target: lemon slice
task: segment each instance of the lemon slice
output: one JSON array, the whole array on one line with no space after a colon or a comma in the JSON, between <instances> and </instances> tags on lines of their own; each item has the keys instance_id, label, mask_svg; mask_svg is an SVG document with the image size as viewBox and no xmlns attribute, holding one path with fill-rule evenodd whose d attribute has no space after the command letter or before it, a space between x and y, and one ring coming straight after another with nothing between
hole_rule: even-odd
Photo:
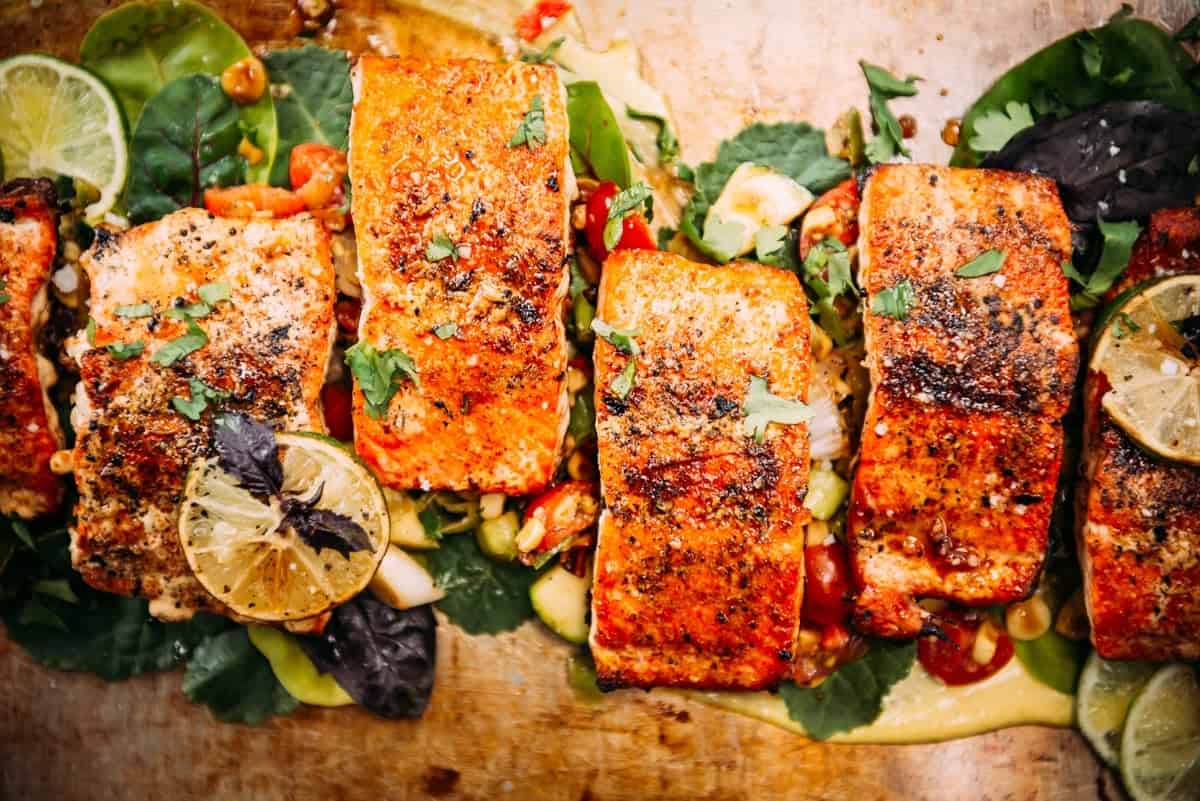
<instances>
[{"instance_id":1,"label":"lemon slice","mask_svg":"<svg viewBox=\"0 0 1200 801\"><path fill-rule=\"evenodd\" d=\"M1114 768L1118 763L1121 734L1130 705L1158 667L1151 663L1108 661L1092 651L1081 674L1076 697L1076 719L1081 731L1104 761Z\"/></svg>"},{"instance_id":2,"label":"lemon slice","mask_svg":"<svg viewBox=\"0 0 1200 801\"><path fill-rule=\"evenodd\" d=\"M1194 667L1184 664L1172 664L1161 668L1152 677L1130 707L1121 741L1120 757L1122 778L1131 797L1137 801L1194 801L1200 793L1200 687Z\"/></svg>"},{"instance_id":3,"label":"lemon slice","mask_svg":"<svg viewBox=\"0 0 1200 801\"><path fill-rule=\"evenodd\" d=\"M278 498L262 499L240 486L237 479L222 469L216 458L198 461L189 473L179 521L180 541L193 574L210 593L236 613L260 621L284 621L313 617L351 598L368 586L388 546L389 519L385 500L377 482L366 466L334 440L319 435L284 433L275 435L283 474L283 496L307 498L323 487L315 508L349 517L365 531L371 547L344 555L330 547L318 550L305 542L287 522Z\"/></svg>"},{"instance_id":4,"label":"lemon slice","mask_svg":"<svg viewBox=\"0 0 1200 801\"><path fill-rule=\"evenodd\" d=\"M85 208L88 220L97 220L113 207L124 186L127 172L128 150L123 119L116 100L104 84L87 70L47 56L28 54L10 58L0 63L0 148L7 178L67 176L85 183L99 193L99 199Z\"/></svg>"},{"instance_id":5,"label":"lemon slice","mask_svg":"<svg viewBox=\"0 0 1200 801\"><path fill-rule=\"evenodd\" d=\"M1155 282L1134 294L1106 317L1091 358L1090 369L1105 376L1111 388L1103 395L1102 407L1127 434L1143 447L1164 459L1200 465L1200 279L1200 275L1183 275Z\"/></svg>"}]
</instances>

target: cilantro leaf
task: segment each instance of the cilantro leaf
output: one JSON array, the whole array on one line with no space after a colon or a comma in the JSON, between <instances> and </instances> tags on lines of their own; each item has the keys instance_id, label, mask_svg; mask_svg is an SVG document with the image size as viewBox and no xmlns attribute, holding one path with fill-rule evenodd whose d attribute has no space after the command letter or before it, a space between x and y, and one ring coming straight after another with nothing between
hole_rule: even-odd
<instances>
[{"instance_id":1,"label":"cilantro leaf","mask_svg":"<svg viewBox=\"0 0 1200 801\"><path fill-rule=\"evenodd\" d=\"M227 282L211 282L203 285L198 288L197 293L203 303L215 308L221 301L230 301L231 297L231 285Z\"/></svg>"},{"instance_id":2,"label":"cilantro leaf","mask_svg":"<svg viewBox=\"0 0 1200 801\"><path fill-rule=\"evenodd\" d=\"M606 222L603 232L604 247L609 251L613 250L621 239L623 220L644 204L649 208L652 198L652 192L646 184L639 182L626 189L621 190L612 198L609 208Z\"/></svg>"},{"instance_id":3,"label":"cilantro leaf","mask_svg":"<svg viewBox=\"0 0 1200 801\"><path fill-rule=\"evenodd\" d=\"M0 277L0 304L7 303L11 300L11 294L7 292L7 283L6 278Z\"/></svg>"},{"instance_id":4,"label":"cilantro leaf","mask_svg":"<svg viewBox=\"0 0 1200 801\"><path fill-rule=\"evenodd\" d=\"M713 213L708 218L704 226L703 236L701 242L705 246L706 252L718 261L724 263L733 259L741 248L744 240L745 228L740 222L734 221L726 222L717 214Z\"/></svg>"},{"instance_id":5,"label":"cilantro leaf","mask_svg":"<svg viewBox=\"0 0 1200 801\"><path fill-rule=\"evenodd\" d=\"M976 120L974 126L974 133L969 144L974 150L981 153L999 151L1019 132L1034 125L1034 121L1031 108L1027 104L1015 101L1009 101L1002 111L997 109L987 111Z\"/></svg>"},{"instance_id":6,"label":"cilantro leaf","mask_svg":"<svg viewBox=\"0 0 1200 801\"><path fill-rule=\"evenodd\" d=\"M623 370L609 385L608 391L617 398L624 400L635 385L636 377L636 362L631 357Z\"/></svg>"},{"instance_id":7,"label":"cilantro leaf","mask_svg":"<svg viewBox=\"0 0 1200 801\"><path fill-rule=\"evenodd\" d=\"M365 399L367 415L375 419L381 419L386 412L391 400L399 388L400 382L407 378L420 388L419 372L412 359L398 349L380 351L363 339L345 351L345 361L350 368Z\"/></svg>"},{"instance_id":8,"label":"cilantro leaf","mask_svg":"<svg viewBox=\"0 0 1200 801\"><path fill-rule=\"evenodd\" d=\"M640 351L635 338L640 335L636 329L625 330L616 328L596 317L591 323L591 330L610 344L619 351L630 356L638 356Z\"/></svg>"},{"instance_id":9,"label":"cilantro leaf","mask_svg":"<svg viewBox=\"0 0 1200 801\"><path fill-rule=\"evenodd\" d=\"M194 377L188 377L190 395L188 399L177 396L173 397L171 402L174 409L192 421L198 421L203 411L208 407L209 403L227 399L231 393L213 387Z\"/></svg>"},{"instance_id":10,"label":"cilantro leaf","mask_svg":"<svg viewBox=\"0 0 1200 801\"><path fill-rule=\"evenodd\" d=\"M789 227L780 225L762 227L755 233L755 254L757 259L761 261L777 253L784 247Z\"/></svg>"},{"instance_id":11,"label":"cilantro leaf","mask_svg":"<svg viewBox=\"0 0 1200 801\"><path fill-rule=\"evenodd\" d=\"M145 346L145 342L139 339L129 343L122 343L110 344L106 346L106 350L111 357L119 361L124 361L140 355L144 352Z\"/></svg>"},{"instance_id":12,"label":"cilantro leaf","mask_svg":"<svg viewBox=\"0 0 1200 801\"><path fill-rule=\"evenodd\" d=\"M436 605L451 621L470 634L492 634L515 629L534 615L529 596L529 588L538 575L523 565L493 561L483 554L473 536L453 536L445 538L437 549L426 552L428 566L436 584L447 593Z\"/></svg>"},{"instance_id":13,"label":"cilantro leaf","mask_svg":"<svg viewBox=\"0 0 1200 801\"><path fill-rule=\"evenodd\" d=\"M915 303L915 292L911 283L907 278L895 285L879 291L872 300L871 311L876 314L898 320L903 320L907 319L911 306Z\"/></svg>"},{"instance_id":14,"label":"cilantro leaf","mask_svg":"<svg viewBox=\"0 0 1200 801\"><path fill-rule=\"evenodd\" d=\"M141 318L150 317L154 314L152 305L148 303L139 303L141 304L124 305L120 305L115 308L114 312L116 316L124 318Z\"/></svg>"},{"instance_id":15,"label":"cilantro leaf","mask_svg":"<svg viewBox=\"0 0 1200 801\"><path fill-rule=\"evenodd\" d=\"M430 243L427 247L425 255L426 260L430 262L436 262L448 258L456 262L459 255L458 246L444 233L437 233L433 237Z\"/></svg>"},{"instance_id":16,"label":"cilantro leaf","mask_svg":"<svg viewBox=\"0 0 1200 801\"><path fill-rule=\"evenodd\" d=\"M458 332L459 328L457 324L453 322L448 322L435 326L432 330L435 335L442 340L446 340L455 336Z\"/></svg>"},{"instance_id":17,"label":"cilantro leaf","mask_svg":"<svg viewBox=\"0 0 1200 801\"><path fill-rule=\"evenodd\" d=\"M767 379L752 374L743 410L745 417L744 427L746 436L752 436L758 442L762 442L769 423L775 423L789 425L808 421L813 415L808 405L802 402L776 396L769 391Z\"/></svg>"},{"instance_id":18,"label":"cilantro leaf","mask_svg":"<svg viewBox=\"0 0 1200 801\"><path fill-rule=\"evenodd\" d=\"M252 644L244 627L238 627L201 642L196 648L185 670L182 686L183 692L193 702L206 704L218 720L257 725L275 715L286 715L295 710L299 702L285 690L276 678L268 661Z\"/></svg>"},{"instance_id":19,"label":"cilantro leaf","mask_svg":"<svg viewBox=\"0 0 1200 801\"><path fill-rule=\"evenodd\" d=\"M994 249L988 249L966 263L956 270L955 275L961 278L972 278L986 276L1000 271L1006 259L1006 252Z\"/></svg>"},{"instance_id":20,"label":"cilantro leaf","mask_svg":"<svg viewBox=\"0 0 1200 801\"><path fill-rule=\"evenodd\" d=\"M1101 298L1112 286L1124 271L1128 263L1133 246L1141 232L1141 226L1135 221L1110 223L1099 218L1098 224L1103 240L1101 254L1097 265L1090 276L1084 277L1070 261L1063 262L1061 266L1065 275L1083 287L1083 291L1071 297L1071 309L1076 310L1092 308L1099 304Z\"/></svg>"},{"instance_id":21,"label":"cilantro leaf","mask_svg":"<svg viewBox=\"0 0 1200 801\"><path fill-rule=\"evenodd\" d=\"M786 682L781 686L779 692L787 707L790 718L803 726L807 735L818 740L871 723L881 715L884 700L894 685L909 675L915 660L916 646L913 642L897 643L875 640L865 657L842 666L817 687L809 688Z\"/></svg>"},{"instance_id":22,"label":"cilantro leaf","mask_svg":"<svg viewBox=\"0 0 1200 801\"><path fill-rule=\"evenodd\" d=\"M859 63L868 84L870 110L878 134L866 145L865 154L871 163L888 162L898 154L909 157L910 153L903 144L903 133L899 122L886 103L893 98L915 96L918 92L915 82L922 79L912 74L901 80L882 68L860 59Z\"/></svg>"},{"instance_id":23,"label":"cilantro leaf","mask_svg":"<svg viewBox=\"0 0 1200 801\"><path fill-rule=\"evenodd\" d=\"M821 327L841 346L849 340L834 301L841 294L858 295L851 272L849 253L837 238L828 237L812 245L802 265L802 277L805 284L815 298L815 306Z\"/></svg>"},{"instance_id":24,"label":"cilantro leaf","mask_svg":"<svg viewBox=\"0 0 1200 801\"><path fill-rule=\"evenodd\" d=\"M213 442L218 455L218 465L225 471L236 478L240 486L254 494L277 496L281 492L284 478L274 431L268 426L241 413L226 413L216 418L213 428Z\"/></svg>"},{"instance_id":25,"label":"cilantro leaf","mask_svg":"<svg viewBox=\"0 0 1200 801\"><path fill-rule=\"evenodd\" d=\"M536 150L538 146L545 144L547 136L546 131L543 99L540 93L534 95L531 100L529 109L525 114L516 131L507 144L509 148L525 145L531 150Z\"/></svg>"},{"instance_id":26,"label":"cilantro leaf","mask_svg":"<svg viewBox=\"0 0 1200 801\"><path fill-rule=\"evenodd\" d=\"M520 61L533 64L540 64L545 63L553 59L558 50L565 41L565 37L560 37L552 41L543 51L538 51L528 50L520 55Z\"/></svg>"},{"instance_id":27,"label":"cilantro leaf","mask_svg":"<svg viewBox=\"0 0 1200 801\"><path fill-rule=\"evenodd\" d=\"M181 359L205 346L209 340L207 333L190 318L187 321L187 333L168 342L158 349L151 358L152 363L162 366L170 366Z\"/></svg>"}]
</instances>

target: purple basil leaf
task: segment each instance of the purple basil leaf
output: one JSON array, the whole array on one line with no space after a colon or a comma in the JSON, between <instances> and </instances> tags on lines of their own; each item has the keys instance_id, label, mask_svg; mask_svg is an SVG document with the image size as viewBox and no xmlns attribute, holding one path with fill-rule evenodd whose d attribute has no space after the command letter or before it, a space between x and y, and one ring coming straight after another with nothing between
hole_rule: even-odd
<instances>
[{"instance_id":1,"label":"purple basil leaf","mask_svg":"<svg viewBox=\"0 0 1200 801\"><path fill-rule=\"evenodd\" d=\"M237 479L240 485L252 493L262 495L279 495L283 482L283 473L274 432L270 427L242 414L228 413L220 416L215 423L213 434L220 467Z\"/></svg>"},{"instance_id":2,"label":"purple basil leaf","mask_svg":"<svg viewBox=\"0 0 1200 801\"><path fill-rule=\"evenodd\" d=\"M332 511L314 508L303 503L287 499L284 503L285 518L284 523L292 528L303 541L318 552L324 549L331 549L348 558L351 552L371 549L370 539L363 528L349 517Z\"/></svg>"},{"instance_id":3,"label":"purple basil leaf","mask_svg":"<svg viewBox=\"0 0 1200 801\"><path fill-rule=\"evenodd\" d=\"M436 621L429 605L406 610L397 610L378 601L368 594L361 594L347 603L336 608L323 634L318 637L298 637L303 649L321 672L330 673L356 702L377 715L389 718L420 717L427 707L433 687L436 656Z\"/></svg>"}]
</instances>

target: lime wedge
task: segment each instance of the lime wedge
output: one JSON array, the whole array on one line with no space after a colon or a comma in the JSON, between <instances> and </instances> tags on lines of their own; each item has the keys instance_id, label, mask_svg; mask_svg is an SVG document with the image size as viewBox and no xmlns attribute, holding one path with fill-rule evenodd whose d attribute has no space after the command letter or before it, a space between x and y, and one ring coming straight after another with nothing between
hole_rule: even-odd
<instances>
[{"instance_id":1,"label":"lime wedge","mask_svg":"<svg viewBox=\"0 0 1200 801\"><path fill-rule=\"evenodd\" d=\"M1165 459L1200 465L1200 275L1181 275L1161 280L1142 289L1106 315L1091 358L1090 369L1105 376L1110 388L1102 398L1103 408L1128 435L1144 448Z\"/></svg>"},{"instance_id":2,"label":"lime wedge","mask_svg":"<svg viewBox=\"0 0 1200 801\"><path fill-rule=\"evenodd\" d=\"M26 53L0 62L0 147L7 178L67 176L90 185L99 193L99 199L85 209L88 220L97 220L117 202L126 180L128 149L120 108L110 91L87 70L47 56Z\"/></svg>"},{"instance_id":3,"label":"lime wedge","mask_svg":"<svg viewBox=\"0 0 1200 801\"><path fill-rule=\"evenodd\" d=\"M1102 759L1111 766L1116 767L1118 763L1121 734L1130 704L1158 667L1151 663L1107 661L1092 651L1080 676L1076 699L1076 717L1079 728Z\"/></svg>"},{"instance_id":4,"label":"lime wedge","mask_svg":"<svg viewBox=\"0 0 1200 801\"><path fill-rule=\"evenodd\" d=\"M1121 774L1128 792L1135 801L1194 801L1200 797L1200 687L1194 667L1184 664L1171 664L1159 669L1130 706L1120 747Z\"/></svg>"}]
</instances>

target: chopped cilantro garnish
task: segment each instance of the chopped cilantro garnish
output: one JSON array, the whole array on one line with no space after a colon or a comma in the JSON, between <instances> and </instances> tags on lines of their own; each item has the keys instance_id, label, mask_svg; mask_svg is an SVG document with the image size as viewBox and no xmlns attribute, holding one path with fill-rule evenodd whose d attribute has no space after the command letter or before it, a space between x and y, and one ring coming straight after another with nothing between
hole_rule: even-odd
<instances>
[{"instance_id":1,"label":"chopped cilantro garnish","mask_svg":"<svg viewBox=\"0 0 1200 801\"><path fill-rule=\"evenodd\" d=\"M636 330L624 330L615 328L603 320L596 318L591 321L591 330L612 345L619 351L625 354L636 357L640 351L635 339L640 333Z\"/></svg>"},{"instance_id":2,"label":"chopped cilantro garnish","mask_svg":"<svg viewBox=\"0 0 1200 801\"><path fill-rule=\"evenodd\" d=\"M969 141L970 147L980 153L1000 151L1018 133L1035 124L1030 105L1016 101L1009 101L1003 110L991 109L974 122L974 134Z\"/></svg>"},{"instance_id":3,"label":"chopped cilantro garnish","mask_svg":"<svg viewBox=\"0 0 1200 801\"><path fill-rule=\"evenodd\" d=\"M872 300L871 311L876 314L898 320L903 320L907 319L911 306L915 303L915 291L909 279L905 279L894 286L879 291Z\"/></svg>"},{"instance_id":4,"label":"chopped cilantro garnish","mask_svg":"<svg viewBox=\"0 0 1200 801\"><path fill-rule=\"evenodd\" d=\"M1006 252L989 248L956 270L955 275L962 278L972 278L985 276L998 272L1002 267L1006 259Z\"/></svg>"},{"instance_id":5,"label":"chopped cilantro garnish","mask_svg":"<svg viewBox=\"0 0 1200 801\"><path fill-rule=\"evenodd\" d=\"M755 233L755 250L756 258L761 261L779 252L784 247L787 237L788 227L780 225L774 225L761 228Z\"/></svg>"},{"instance_id":6,"label":"chopped cilantro garnish","mask_svg":"<svg viewBox=\"0 0 1200 801\"><path fill-rule=\"evenodd\" d=\"M528 51L519 56L522 62L534 64L541 64L550 61L565 41L565 37L560 37L552 41L543 51Z\"/></svg>"},{"instance_id":7,"label":"chopped cilantro garnish","mask_svg":"<svg viewBox=\"0 0 1200 801\"><path fill-rule=\"evenodd\" d=\"M447 322L434 327L432 332L440 339L445 340L455 336L459 329L457 324L453 322Z\"/></svg>"},{"instance_id":8,"label":"chopped cilantro garnish","mask_svg":"<svg viewBox=\"0 0 1200 801\"><path fill-rule=\"evenodd\" d=\"M1062 262L1061 269L1066 276L1083 287L1083 291L1071 297L1071 309L1076 310L1092 308L1099 304L1102 295L1108 291L1126 268L1135 242L1141 231L1141 227L1137 222L1111 223L1098 219L1099 229L1104 241L1099 262L1090 276L1084 277L1069 260Z\"/></svg>"},{"instance_id":9,"label":"chopped cilantro garnish","mask_svg":"<svg viewBox=\"0 0 1200 801\"><path fill-rule=\"evenodd\" d=\"M154 314L152 305L148 303L139 303L141 304L121 305L116 307L114 313L117 317L128 318L139 318L150 317Z\"/></svg>"},{"instance_id":10,"label":"chopped cilantro garnish","mask_svg":"<svg viewBox=\"0 0 1200 801\"><path fill-rule=\"evenodd\" d=\"M345 352L345 361L350 368L366 401L366 413L375 420L383 417L402 380L408 379L420 388L419 372L411 358L398 349L380 351L364 339Z\"/></svg>"},{"instance_id":11,"label":"chopped cilantro garnish","mask_svg":"<svg viewBox=\"0 0 1200 801\"><path fill-rule=\"evenodd\" d=\"M861 60L859 63L867 82L869 90L869 104L873 120L879 132L866 146L865 154L871 163L888 162L898 154L908 157L911 153L903 146L903 134L899 121L888 107L887 101L897 97L909 97L917 94L916 81L921 80L918 76L910 75L901 80L882 68Z\"/></svg>"},{"instance_id":12,"label":"chopped cilantro garnish","mask_svg":"<svg viewBox=\"0 0 1200 801\"><path fill-rule=\"evenodd\" d=\"M617 193L612 199L603 233L604 247L609 251L613 250L621 239L623 220L645 203L648 209L652 196L651 189L644 183L639 182Z\"/></svg>"},{"instance_id":13,"label":"chopped cilantro garnish","mask_svg":"<svg viewBox=\"0 0 1200 801\"><path fill-rule=\"evenodd\" d=\"M789 425L808 421L812 416L812 411L805 403L776 396L769 391L767 379L752 375L743 410L745 417L744 425L746 436L753 436L757 442L763 442L768 424L773 423Z\"/></svg>"},{"instance_id":14,"label":"chopped cilantro garnish","mask_svg":"<svg viewBox=\"0 0 1200 801\"><path fill-rule=\"evenodd\" d=\"M192 421L198 421L202 413L210 404L230 397L230 393L213 387L194 377L188 377L190 396L187 400L179 396L173 397L171 402L174 409Z\"/></svg>"},{"instance_id":15,"label":"chopped cilantro garnish","mask_svg":"<svg viewBox=\"0 0 1200 801\"><path fill-rule=\"evenodd\" d=\"M532 150L545 143L547 137L545 123L545 115L542 94L535 94L531 101L529 110L525 114L516 131L508 143L510 148L526 145Z\"/></svg>"},{"instance_id":16,"label":"chopped cilantro garnish","mask_svg":"<svg viewBox=\"0 0 1200 801\"><path fill-rule=\"evenodd\" d=\"M97 325L93 317L89 316L85 329L86 340L90 346L95 347L95 344Z\"/></svg>"},{"instance_id":17,"label":"chopped cilantro garnish","mask_svg":"<svg viewBox=\"0 0 1200 801\"><path fill-rule=\"evenodd\" d=\"M5 278L0 278L0 304L9 302L11 300L11 296L7 291L7 282Z\"/></svg>"},{"instance_id":18,"label":"chopped cilantro garnish","mask_svg":"<svg viewBox=\"0 0 1200 801\"><path fill-rule=\"evenodd\" d=\"M459 256L459 251L457 245L444 233L437 233L433 237L426 250L425 256L427 261L432 262L440 261L448 258L455 262Z\"/></svg>"},{"instance_id":19,"label":"chopped cilantro garnish","mask_svg":"<svg viewBox=\"0 0 1200 801\"><path fill-rule=\"evenodd\" d=\"M123 361L140 355L144 352L145 344L143 340L137 340L129 343L120 343L107 345L106 350L113 358L119 361Z\"/></svg>"},{"instance_id":20,"label":"chopped cilantro garnish","mask_svg":"<svg viewBox=\"0 0 1200 801\"><path fill-rule=\"evenodd\" d=\"M627 363L621 374L620 374L610 383L609 390L613 395L622 400L627 396L632 389L635 383L636 369L636 362L632 357Z\"/></svg>"},{"instance_id":21,"label":"chopped cilantro garnish","mask_svg":"<svg viewBox=\"0 0 1200 801\"><path fill-rule=\"evenodd\" d=\"M151 361L159 366L170 366L180 359L204 347L209 341L207 333L196 324L190 317L187 321L187 333L168 342L164 345L152 356Z\"/></svg>"},{"instance_id":22,"label":"chopped cilantro garnish","mask_svg":"<svg viewBox=\"0 0 1200 801\"><path fill-rule=\"evenodd\" d=\"M1111 329L1112 333L1115 338L1119 339L1141 330L1141 326L1136 323L1125 311L1119 311L1115 313Z\"/></svg>"}]
</instances>

